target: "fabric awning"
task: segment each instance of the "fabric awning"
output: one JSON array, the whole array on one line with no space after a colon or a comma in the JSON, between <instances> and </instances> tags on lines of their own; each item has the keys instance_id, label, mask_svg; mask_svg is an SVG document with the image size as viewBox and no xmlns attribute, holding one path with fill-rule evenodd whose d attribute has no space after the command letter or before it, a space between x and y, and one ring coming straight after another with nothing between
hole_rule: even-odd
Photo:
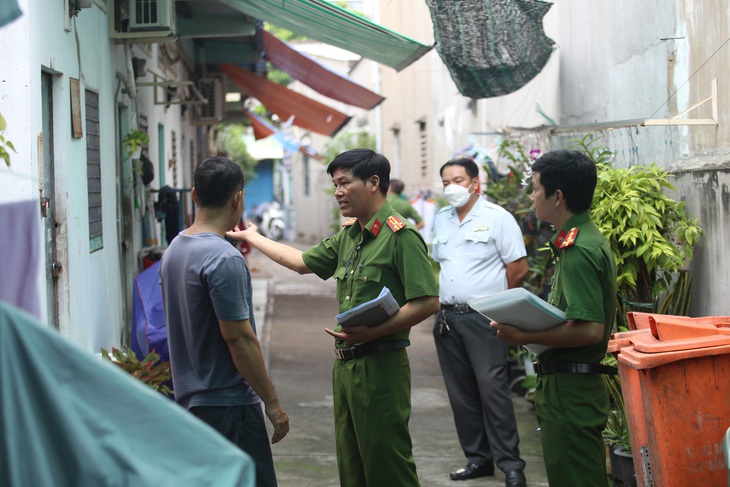
<instances>
[{"instance_id":1,"label":"fabric awning","mask_svg":"<svg viewBox=\"0 0 730 487\"><path fill-rule=\"evenodd\" d=\"M281 120L287 120L293 116L293 124L304 129L332 137L352 118L345 114L284 87L234 64L220 64L220 68L228 77L249 95L259 100L270 111L279 116Z\"/></svg>"},{"instance_id":2,"label":"fabric awning","mask_svg":"<svg viewBox=\"0 0 730 487\"><path fill-rule=\"evenodd\" d=\"M321 94L338 101L365 109L372 109L383 101L384 97L360 85L349 78L334 71L306 55L299 52L292 46L266 31L262 31L263 35L263 44L266 58L277 67Z\"/></svg>"},{"instance_id":3,"label":"fabric awning","mask_svg":"<svg viewBox=\"0 0 730 487\"><path fill-rule=\"evenodd\" d=\"M421 57L432 48L388 29L325 0L219 0L223 3L237 10L318 41L340 47L400 71Z\"/></svg>"},{"instance_id":4,"label":"fabric awning","mask_svg":"<svg viewBox=\"0 0 730 487\"><path fill-rule=\"evenodd\" d=\"M275 137L286 151L291 152L300 151L309 156L318 160L322 160L325 158L315 150L308 146L301 145L268 123L264 119L249 111L244 108L243 112L251 121L254 131L254 137L257 141L271 136Z\"/></svg>"}]
</instances>

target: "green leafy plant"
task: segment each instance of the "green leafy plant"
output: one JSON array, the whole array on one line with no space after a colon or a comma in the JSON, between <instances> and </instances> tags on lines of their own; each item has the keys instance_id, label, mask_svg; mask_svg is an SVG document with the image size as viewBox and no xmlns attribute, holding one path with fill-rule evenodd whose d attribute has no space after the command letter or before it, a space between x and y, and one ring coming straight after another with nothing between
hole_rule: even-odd
<instances>
[{"instance_id":1,"label":"green leafy plant","mask_svg":"<svg viewBox=\"0 0 730 487\"><path fill-rule=\"evenodd\" d=\"M7 129L7 125L6 121L0 112L0 158L5 162L7 167L11 166L10 158L10 154L7 150L12 150L13 152L17 152L14 147L11 141L7 140L3 132Z\"/></svg>"},{"instance_id":2,"label":"green leafy plant","mask_svg":"<svg viewBox=\"0 0 730 487\"><path fill-rule=\"evenodd\" d=\"M532 209L530 194L532 190L530 169L534 158L540 154L536 150L529 153L519 141L506 139L500 143L496 153L500 160L505 159L509 162L509 172L506 176L498 174L495 167L487 161L484 167L489 179L485 192L491 201L512 213L522 230L528 258L528 274L523 284L528 290L545 299L554 267L551 253L546 245L553 233L550 226L537 220Z\"/></svg>"},{"instance_id":3,"label":"green leafy plant","mask_svg":"<svg viewBox=\"0 0 730 487\"><path fill-rule=\"evenodd\" d=\"M122 350L113 347L111 353L103 348L100 349L102 358L109 361L123 369L127 373L159 392L168 396L173 392L166 384L172 379L169 362L160 360L160 356L153 351L140 361L132 350L126 347Z\"/></svg>"},{"instance_id":4,"label":"green leafy plant","mask_svg":"<svg viewBox=\"0 0 730 487\"><path fill-rule=\"evenodd\" d=\"M605 445L616 445L622 448L626 453L632 453L624 400L623 398L620 379L618 375L604 375L603 377L607 387L611 404L606 426L602 433ZM609 354L603 363L607 365L616 366L616 359Z\"/></svg>"},{"instance_id":5,"label":"green leafy plant","mask_svg":"<svg viewBox=\"0 0 730 487\"><path fill-rule=\"evenodd\" d=\"M149 144L149 137L147 133L141 130L134 129L125 135L122 140L123 151L126 159L133 158L140 149Z\"/></svg>"},{"instance_id":6,"label":"green leafy plant","mask_svg":"<svg viewBox=\"0 0 730 487\"><path fill-rule=\"evenodd\" d=\"M654 312L661 307L674 307L670 303L660 305L660 298L665 295L673 299L688 300L691 281L684 278L678 289L673 290L679 277L693 257L693 249L699 242L702 235L702 229L686 210L684 202L672 199L665 191L676 191L670 182L671 174L655 165L614 168L610 165L612 154L607 148L596 145L597 139L586 136L573 146L583 151L597 163L598 177L591 213L592 219L608 242L616 259L619 314L617 318L619 324L624 326L625 311L636 310Z\"/></svg>"}]
</instances>

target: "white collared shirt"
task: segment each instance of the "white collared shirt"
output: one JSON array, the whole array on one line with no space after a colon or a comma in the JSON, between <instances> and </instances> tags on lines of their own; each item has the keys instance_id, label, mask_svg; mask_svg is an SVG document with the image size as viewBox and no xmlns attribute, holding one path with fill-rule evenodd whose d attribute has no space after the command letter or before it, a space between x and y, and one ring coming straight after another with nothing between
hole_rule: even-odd
<instances>
[{"instance_id":1,"label":"white collared shirt","mask_svg":"<svg viewBox=\"0 0 730 487\"><path fill-rule=\"evenodd\" d=\"M440 264L439 291L441 304L459 304L471 299L488 296L508 289L506 274L506 265L527 255L521 230L513 216L501 207L487 201L480 197L461 223L453 206L448 206L440 210L435 219L432 246L432 258Z\"/></svg>"}]
</instances>

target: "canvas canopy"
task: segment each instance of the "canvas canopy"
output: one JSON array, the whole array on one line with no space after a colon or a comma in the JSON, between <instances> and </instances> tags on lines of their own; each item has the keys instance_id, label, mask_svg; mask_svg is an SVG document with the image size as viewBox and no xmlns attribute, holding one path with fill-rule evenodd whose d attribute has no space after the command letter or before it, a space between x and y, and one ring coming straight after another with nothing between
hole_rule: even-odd
<instances>
[{"instance_id":1,"label":"canvas canopy","mask_svg":"<svg viewBox=\"0 0 730 487\"><path fill-rule=\"evenodd\" d=\"M223 3L237 10L318 41L333 45L345 49L382 64L390 66L399 71L418 59L432 48L386 28L325 0L219 0Z\"/></svg>"},{"instance_id":2,"label":"canvas canopy","mask_svg":"<svg viewBox=\"0 0 730 487\"><path fill-rule=\"evenodd\" d=\"M267 59L277 67L321 94L338 101L365 109L372 109L383 101L383 97L360 85L346 76L342 75L311 58L299 52L295 48L266 31L262 31L264 49Z\"/></svg>"},{"instance_id":3,"label":"canvas canopy","mask_svg":"<svg viewBox=\"0 0 730 487\"><path fill-rule=\"evenodd\" d=\"M221 71L227 75L229 80L233 81L249 95L257 99L271 112L276 114L282 120L288 120L293 116L293 124L304 129L332 137L349 121L350 117L343 113L253 73L239 66L232 64L220 64Z\"/></svg>"}]
</instances>

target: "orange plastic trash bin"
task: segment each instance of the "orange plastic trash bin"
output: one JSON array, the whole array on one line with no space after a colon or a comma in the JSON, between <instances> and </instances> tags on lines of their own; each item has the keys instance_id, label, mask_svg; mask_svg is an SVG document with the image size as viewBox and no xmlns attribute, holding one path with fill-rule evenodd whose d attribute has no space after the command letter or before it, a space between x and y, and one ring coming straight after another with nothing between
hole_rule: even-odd
<instances>
[{"instance_id":1,"label":"orange plastic trash bin","mask_svg":"<svg viewBox=\"0 0 730 487\"><path fill-rule=\"evenodd\" d=\"M617 356L630 432L638 485L656 486L723 485L726 481L726 467L722 451L723 436L730 420L730 329L726 327L726 317L718 317L717 325L705 320L687 319L684 333L681 317L654 314L649 319L651 326L647 329L629 332L618 338L614 345L618 346Z\"/></svg>"}]
</instances>

